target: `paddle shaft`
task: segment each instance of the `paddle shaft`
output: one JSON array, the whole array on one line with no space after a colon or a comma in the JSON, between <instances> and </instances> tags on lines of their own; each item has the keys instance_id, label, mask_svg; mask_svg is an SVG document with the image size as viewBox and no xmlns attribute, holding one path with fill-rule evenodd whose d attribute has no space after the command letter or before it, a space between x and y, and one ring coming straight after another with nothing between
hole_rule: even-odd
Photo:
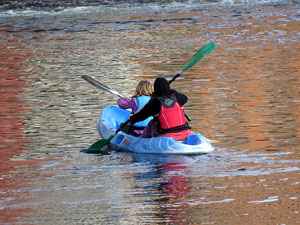
<instances>
[{"instance_id":1,"label":"paddle shaft","mask_svg":"<svg viewBox=\"0 0 300 225\"><path fill-rule=\"evenodd\" d=\"M126 122L121 124L119 128L119 130L118 128L114 134L114 136L126 126L130 121L130 120L129 118Z\"/></svg>"},{"instance_id":2,"label":"paddle shaft","mask_svg":"<svg viewBox=\"0 0 300 225\"><path fill-rule=\"evenodd\" d=\"M80 77L85 80L89 83L100 89L107 91L113 94L118 96L119 97L125 97L116 91L110 88L103 84L91 77L87 75L83 75L83 76Z\"/></svg>"},{"instance_id":3,"label":"paddle shaft","mask_svg":"<svg viewBox=\"0 0 300 225\"><path fill-rule=\"evenodd\" d=\"M178 72L169 82L169 84L170 84L178 78L176 77L179 77L182 73L182 71Z\"/></svg>"}]
</instances>

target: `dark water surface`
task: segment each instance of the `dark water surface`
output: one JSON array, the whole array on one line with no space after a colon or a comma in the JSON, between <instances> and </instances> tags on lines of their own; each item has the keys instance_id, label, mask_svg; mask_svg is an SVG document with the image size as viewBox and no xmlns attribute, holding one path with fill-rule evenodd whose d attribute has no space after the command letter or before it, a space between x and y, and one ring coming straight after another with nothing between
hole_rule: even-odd
<instances>
[{"instance_id":1,"label":"dark water surface","mask_svg":"<svg viewBox=\"0 0 300 225\"><path fill-rule=\"evenodd\" d=\"M43 9L29 8L0 10L0 216L0 224L300 224L300 158L299 153L300 139L299 98L300 52L300 10L298 1L270 1L265 4L232 1L194 2L132 5L124 4L109 6L87 6ZM190 97L185 109L192 121L191 125L194 130L215 141L216 150L212 154L193 156L166 156L135 154L113 151L106 155L89 155L78 152L100 138L95 127L97 118L102 108L109 104L116 104L117 97L97 89L80 78L85 74L90 75L121 93L130 97L139 79L153 80L158 76L170 78L183 68L198 49L211 41L216 44L216 49L187 71L171 85Z\"/></svg>"}]
</instances>

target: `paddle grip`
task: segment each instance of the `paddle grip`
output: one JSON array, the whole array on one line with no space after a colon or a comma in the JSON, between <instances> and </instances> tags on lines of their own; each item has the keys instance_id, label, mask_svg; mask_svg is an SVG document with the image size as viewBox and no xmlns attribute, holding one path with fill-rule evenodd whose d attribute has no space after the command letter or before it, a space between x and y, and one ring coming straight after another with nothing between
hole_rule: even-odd
<instances>
[{"instance_id":1,"label":"paddle grip","mask_svg":"<svg viewBox=\"0 0 300 225\"><path fill-rule=\"evenodd\" d=\"M130 121L129 118L126 122L121 124L118 130L116 130L115 134L116 134L124 128Z\"/></svg>"}]
</instances>

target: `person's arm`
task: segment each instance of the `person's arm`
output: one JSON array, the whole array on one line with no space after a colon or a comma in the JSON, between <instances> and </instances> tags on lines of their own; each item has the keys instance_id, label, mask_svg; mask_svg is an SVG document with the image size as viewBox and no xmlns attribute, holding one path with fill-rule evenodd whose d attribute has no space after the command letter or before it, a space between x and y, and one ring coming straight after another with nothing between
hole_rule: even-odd
<instances>
[{"instance_id":1,"label":"person's arm","mask_svg":"<svg viewBox=\"0 0 300 225\"><path fill-rule=\"evenodd\" d=\"M158 99L151 99L140 111L134 114L130 117L130 122L133 123L134 123L145 120L146 119L151 116L153 116L159 113L160 109L160 103Z\"/></svg>"},{"instance_id":2,"label":"person's arm","mask_svg":"<svg viewBox=\"0 0 300 225\"><path fill-rule=\"evenodd\" d=\"M177 102L182 106L188 101L188 97L185 95L181 93L177 92L175 93L177 100Z\"/></svg>"},{"instance_id":3,"label":"person's arm","mask_svg":"<svg viewBox=\"0 0 300 225\"><path fill-rule=\"evenodd\" d=\"M137 108L137 104L136 103L135 98L130 99L123 97L121 97L118 101L118 106L123 109L132 109L132 112L136 112Z\"/></svg>"}]
</instances>

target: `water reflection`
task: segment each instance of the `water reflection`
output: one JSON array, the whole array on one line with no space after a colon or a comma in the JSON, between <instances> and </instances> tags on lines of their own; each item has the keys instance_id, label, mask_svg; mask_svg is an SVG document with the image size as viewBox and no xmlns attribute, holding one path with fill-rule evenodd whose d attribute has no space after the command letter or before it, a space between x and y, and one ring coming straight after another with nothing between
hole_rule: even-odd
<instances>
[{"instance_id":1,"label":"water reflection","mask_svg":"<svg viewBox=\"0 0 300 225\"><path fill-rule=\"evenodd\" d=\"M157 209L156 216L158 221L163 217L165 222L169 222L173 223L179 220L182 221L186 221L185 215L187 214L186 207L181 203L185 202L185 197L189 192L188 168L186 163L193 160L188 157L178 156L167 156L136 154L133 157L133 162L145 163L151 166L151 170L146 172L138 172L135 177L141 186L134 187L141 190L140 198L149 199L143 204L155 206Z\"/></svg>"},{"instance_id":2,"label":"water reflection","mask_svg":"<svg viewBox=\"0 0 300 225\"><path fill-rule=\"evenodd\" d=\"M27 74L23 72L23 67L21 66L27 59L31 57L31 53L19 53L24 47L16 42L8 47L4 44L0 42L0 48L1 52L0 59L0 83L1 87L0 92L0 128L1 132L0 139L0 156L1 160L0 167L0 183L1 181L0 201L1 205L10 204L16 201L12 192L27 183L28 174L22 172L29 167L37 167L37 161L32 162L21 160L13 160L25 152L32 149L26 146L31 143L31 139L26 136L26 127L28 123L27 116L30 111L30 106L28 102L21 97L26 94L25 88L29 87L30 85L26 80ZM1 207L1 213L0 220L5 223L14 222L13 218L30 212L30 209L22 209L17 212L9 208Z\"/></svg>"},{"instance_id":3,"label":"water reflection","mask_svg":"<svg viewBox=\"0 0 300 225\"><path fill-rule=\"evenodd\" d=\"M15 16L1 17L0 27L1 113L0 145L1 223L24 223L63 224L67 222L94 224L193 223L238 224L242 221L264 224L276 219L277 223L292 224L299 219L299 196L299 103L299 14L296 6L207 6L203 7L188 5L192 8L170 7L112 8L106 7L66 9L60 12L16 12ZM215 51L201 60L199 64L185 72L172 86L188 95L190 100L185 109L192 121L192 129L220 142L215 143L216 151L212 154L193 157L163 157L125 153L113 151L107 155L97 156L77 153L100 138L94 125L102 108L117 101L116 97L96 89L81 79L82 75L87 74L128 96L132 93L137 82L141 79L153 80L160 75L170 78L184 66L199 47L213 40L216 45ZM274 208L279 209L275 216Z\"/></svg>"}]
</instances>

